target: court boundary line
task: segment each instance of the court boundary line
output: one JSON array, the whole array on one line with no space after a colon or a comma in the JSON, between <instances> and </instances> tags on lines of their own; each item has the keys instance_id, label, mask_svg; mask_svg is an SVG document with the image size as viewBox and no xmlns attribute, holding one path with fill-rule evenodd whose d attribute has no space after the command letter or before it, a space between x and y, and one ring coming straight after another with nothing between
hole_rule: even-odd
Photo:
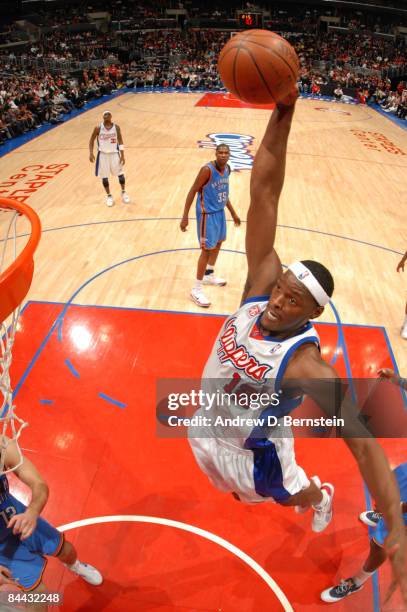
<instances>
[{"instance_id":1,"label":"court boundary line","mask_svg":"<svg viewBox=\"0 0 407 612\"><path fill-rule=\"evenodd\" d=\"M62 532L81 527L98 524L118 522L126 522L147 523L176 528L197 535L218 545L237 557L252 569L268 586L280 603L285 612L295 612L287 597L276 582L261 565L246 553L236 546L225 539L211 532L190 524L170 519L152 516L138 515L112 515L83 519L65 524L56 528Z\"/></svg>"},{"instance_id":2,"label":"court boundary line","mask_svg":"<svg viewBox=\"0 0 407 612\"><path fill-rule=\"evenodd\" d=\"M181 217L136 217L128 219L118 219L94 221L90 222L42 229L42 233L46 233L56 231L60 231L79 228L120 223L159 221L180 221ZM361 245L379 249L388 252L399 255L403 255L405 251L398 251L394 249L377 244L342 235L304 227L281 224L277 224L277 228L314 233L320 235L354 242ZM17 239L23 238L31 235L27 233L17 234ZM190 217L190 221L196 221L196 217ZM191 249L200 250L199 247L190 247ZM227 219L227 222L233 223L233 219ZM242 224L246 223L246 220L241 220ZM1 238L0 243L5 241ZM226 250L222 248L222 253Z\"/></svg>"}]
</instances>

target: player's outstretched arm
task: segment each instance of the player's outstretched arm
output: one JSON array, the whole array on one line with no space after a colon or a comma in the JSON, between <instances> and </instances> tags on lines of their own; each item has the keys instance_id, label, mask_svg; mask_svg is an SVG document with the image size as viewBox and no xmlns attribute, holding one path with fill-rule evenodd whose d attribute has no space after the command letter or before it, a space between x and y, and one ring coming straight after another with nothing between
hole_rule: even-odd
<instances>
[{"instance_id":1,"label":"player's outstretched arm","mask_svg":"<svg viewBox=\"0 0 407 612\"><path fill-rule=\"evenodd\" d=\"M15 535L20 534L22 539L25 539L31 535L35 529L38 517L42 511L48 499L49 494L49 490L48 486L32 462L24 456L22 465L15 469L15 473L20 480L30 488L32 496L31 501L24 513L15 515L9 520L8 527L12 529ZM5 463L8 468L12 468L19 464L20 458L15 442L11 441L8 445L6 451Z\"/></svg>"},{"instance_id":2,"label":"player's outstretched arm","mask_svg":"<svg viewBox=\"0 0 407 612\"><path fill-rule=\"evenodd\" d=\"M184 232L186 231L189 221L188 217L189 215L189 211L197 193L200 191L209 180L211 175L211 172L208 166L203 166L200 170L188 194L185 202L183 215L180 224L180 229Z\"/></svg>"},{"instance_id":3,"label":"player's outstretched arm","mask_svg":"<svg viewBox=\"0 0 407 612\"><path fill-rule=\"evenodd\" d=\"M356 459L361 474L379 510L383 513L389 533L385 546L391 563L395 582L400 587L404 600L407 606L407 576L405 544L405 527L400 508L400 495L396 480L381 446L359 419L359 411L353 402L346 398L341 388L341 382L334 368L322 360L316 347L309 344L295 352L286 370L283 386L295 388L310 396L324 411L329 417L336 416L342 417L346 421L341 433L345 442Z\"/></svg>"},{"instance_id":4,"label":"player's outstretched arm","mask_svg":"<svg viewBox=\"0 0 407 612\"><path fill-rule=\"evenodd\" d=\"M274 250L277 221L278 204L284 181L288 138L294 113L294 103L289 106L280 105L273 111L260 146L256 154L251 175L250 188L250 195L251 201L247 217L246 240L246 252L248 264L248 277L245 290L246 295L265 294L281 272L281 264Z\"/></svg>"}]
</instances>

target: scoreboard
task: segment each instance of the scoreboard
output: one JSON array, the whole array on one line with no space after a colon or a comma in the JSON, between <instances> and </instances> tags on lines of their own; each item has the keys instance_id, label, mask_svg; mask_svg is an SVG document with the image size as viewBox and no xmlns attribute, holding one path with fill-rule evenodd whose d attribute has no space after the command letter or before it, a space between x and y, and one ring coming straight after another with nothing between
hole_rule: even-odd
<instances>
[{"instance_id":1,"label":"scoreboard","mask_svg":"<svg viewBox=\"0 0 407 612\"><path fill-rule=\"evenodd\" d=\"M263 14L259 12L245 11L237 11L237 19L239 27L243 29L258 28L262 28L263 24Z\"/></svg>"}]
</instances>

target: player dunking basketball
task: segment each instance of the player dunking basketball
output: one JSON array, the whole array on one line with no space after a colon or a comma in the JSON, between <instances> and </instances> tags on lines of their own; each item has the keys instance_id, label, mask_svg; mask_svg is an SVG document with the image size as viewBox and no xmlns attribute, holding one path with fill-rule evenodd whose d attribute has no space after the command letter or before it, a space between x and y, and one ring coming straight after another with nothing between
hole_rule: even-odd
<instances>
[{"instance_id":1,"label":"player dunking basketball","mask_svg":"<svg viewBox=\"0 0 407 612\"><path fill-rule=\"evenodd\" d=\"M123 203L129 203L130 199L125 190L125 178L123 169L123 165L125 164L123 139L120 128L117 124L112 123L112 115L110 111L103 112L103 122L93 130L89 143L89 158L92 163L95 162L95 157L93 151L94 143L97 138L98 150L96 161L95 175L101 179L107 195L106 204L110 207L114 205L114 199L110 192L109 175L117 176L121 187L121 196Z\"/></svg>"},{"instance_id":2,"label":"player dunking basketball","mask_svg":"<svg viewBox=\"0 0 407 612\"><path fill-rule=\"evenodd\" d=\"M228 163L230 154L229 147L224 144L219 144L216 148L216 160L203 166L197 176L187 196L182 219L180 225L181 230L185 232L189 223L188 214L196 194L198 194L196 208L198 238L201 252L198 262L196 280L190 294L191 298L197 305L205 308L210 306L211 302L204 292L201 285L209 285L222 286L226 285L226 280L215 276L214 269L221 246L226 237L226 229L225 206L230 212L235 225L240 226L240 220L229 199L229 185L230 167Z\"/></svg>"},{"instance_id":3,"label":"player dunking basketball","mask_svg":"<svg viewBox=\"0 0 407 612\"><path fill-rule=\"evenodd\" d=\"M337 407L335 395L339 380L336 371L322 359L319 347L319 337L309 320L320 316L333 293L334 283L330 272L320 263L313 261L294 262L285 273L274 248L279 197L284 183L287 143L293 117L296 95L284 104L279 104L272 114L254 161L250 187L251 202L247 217L246 246L248 274L241 308L226 320L216 340L202 375L202 389L208 393L249 394L254 390L263 389L277 394L280 399L277 407L270 405L262 411L263 415L274 415L280 419L301 403L303 395L308 394L327 412L332 414ZM313 507L313 531L323 531L331 520L332 512L333 487L328 482L321 486L318 478L310 481L295 459L292 432L277 426L253 426L245 415L250 412L237 401L226 408L229 416L242 418L238 425L221 432L210 424L189 431L189 441L198 464L220 490L233 493L243 502L275 501L286 506L297 506L300 511ZM385 455L375 438L366 436L366 430L352 411L352 406L343 401L341 407L345 420L344 437L359 466L360 471L385 518L389 534L386 541L395 575L407 603L407 576L405 566L405 529L400 513L400 496ZM198 411L207 414L208 407L204 406ZM216 413L223 412L218 402Z\"/></svg>"}]
</instances>

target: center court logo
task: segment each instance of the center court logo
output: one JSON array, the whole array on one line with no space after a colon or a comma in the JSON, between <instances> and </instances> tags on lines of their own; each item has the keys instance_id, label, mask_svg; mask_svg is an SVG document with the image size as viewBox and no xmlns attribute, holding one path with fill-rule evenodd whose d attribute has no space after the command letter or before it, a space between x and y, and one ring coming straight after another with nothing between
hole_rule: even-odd
<instances>
[{"instance_id":1,"label":"center court logo","mask_svg":"<svg viewBox=\"0 0 407 612\"><path fill-rule=\"evenodd\" d=\"M248 148L253 144L254 136L232 133L213 133L207 135L208 140L202 140L198 141L199 148L215 149L218 144L227 144L230 149L230 158L228 163L233 171L248 170L252 169L254 157Z\"/></svg>"}]
</instances>

